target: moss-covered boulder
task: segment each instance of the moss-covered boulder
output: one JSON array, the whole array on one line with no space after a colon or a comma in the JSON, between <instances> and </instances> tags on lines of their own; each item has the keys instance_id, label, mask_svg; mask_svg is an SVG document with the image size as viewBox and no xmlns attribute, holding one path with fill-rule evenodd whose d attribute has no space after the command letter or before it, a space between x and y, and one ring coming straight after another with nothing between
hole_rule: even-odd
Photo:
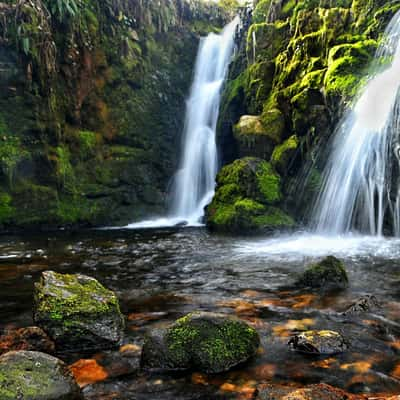
<instances>
[{"instance_id":1,"label":"moss-covered boulder","mask_svg":"<svg viewBox=\"0 0 400 400\"><path fill-rule=\"evenodd\" d=\"M283 133L284 127L284 120L282 115L278 109L270 112L269 118L267 123L263 124L261 117L257 116L245 115L241 117L239 121L234 127L234 136L238 143L239 147L239 152L242 157L251 155L265 159L269 159L275 146L280 143L280 139Z\"/></svg>"},{"instance_id":2,"label":"moss-covered boulder","mask_svg":"<svg viewBox=\"0 0 400 400\"><path fill-rule=\"evenodd\" d=\"M294 224L294 220L279 207L282 198L281 183L280 177L268 162L257 158L250 157L237 160L233 163L224 167L218 175L216 193L211 204L206 209L207 226L213 230L237 233L255 233L291 228Z\"/></svg>"},{"instance_id":3,"label":"moss-covered boulder","mask_svg":"<svg viewBox=\"0 0 400 400\"><path fill-rule=\"evenodd\" d=\"M298 281L298 285L315 288L330 289L345 289L348 285L348 276L343 262L333 256L329 256L318 263L310 266L307 269L301 276Z\"/></svg>"},{"instance_id":4,"label":"moss-covered boulder","mask_svg":"<svg viewBox=\"0 0 400 400\"><path fill-rule=\"evenodd\" d=\"M146 369L169 370L195 370L210 373L217 373L226 371L254 356L259 346L260 340L257 331L239 319L220 314L200 312L190 314L178 320L168 329L155 330L146 336L142 352L141 364Z\"/></svg>"},{"instance_id":5,"label":"moss-covered boulder","mask_svg":"<svg viewBox=\"0 0 400 400\"><path fill-rule=\"evenodd\" d=\"M275 148L271 158L271 163L274 168L282 175L286 174L290 168L290 164L293 162L299 146L299 140L297 136L293 135L282 144Z\"/></svg>"},{"instance_id":6,"label":"moss-covered boulder","mask_svg":"<svg viewBox=\"0 0 400 400\"><path fill-rule=\"evenodd\" d=\"M60 360L52 356L39 352L19 351L17 352L9 352L0 357L0 398L3 400L14 400L18 399L31 400L75 400L82 399L81 393L77 384L68 370L67 366Z\"/></svg>"},{"instance_id":7,"label":"moss-covered boulder","mask_svg":"<svg viewBox=\"0 0 400 400\"><path fill-rule=\"evenodd\" d=\"M103 286L96 279L82 275L69 275L59 274L52 271L47 271L42 273L41 281L35 284L34 305L34 319L37 325L44 329L55 342L58 350L79 350L84 351L88 350L110 348L118 345L123 336L124 319L120 311L118 299L114 293Z\"/></svg>"}]
</instances>

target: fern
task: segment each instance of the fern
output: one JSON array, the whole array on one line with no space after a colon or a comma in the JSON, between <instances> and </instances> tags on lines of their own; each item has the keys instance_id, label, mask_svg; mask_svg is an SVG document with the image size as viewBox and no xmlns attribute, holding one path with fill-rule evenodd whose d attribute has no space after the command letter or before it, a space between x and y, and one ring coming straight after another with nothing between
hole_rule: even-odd
<instances>
[{"instance_id":1,"label":"fern","mask_svg":"<svg viewBox=\"0 0 400 400\"><path fill-rule=\"evenodd\" d=\"M79 10L79 0L46 0L47 7L53 17L55 17L59 22L63 22L67 19L76 16Z\"/></svg>"}]
</instances>

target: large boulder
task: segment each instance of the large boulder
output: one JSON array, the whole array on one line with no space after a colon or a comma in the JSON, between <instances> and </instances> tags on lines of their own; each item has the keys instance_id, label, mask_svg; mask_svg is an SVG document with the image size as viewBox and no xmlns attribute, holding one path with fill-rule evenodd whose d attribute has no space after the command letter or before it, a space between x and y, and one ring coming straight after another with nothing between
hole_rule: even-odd
<instances>
[{"instance_id":1,"label":"large boulder","mask_svg":"<svg viewBox=\"0 0 400 400\"><path fill-rule=\"evenodd\" d=\"M14 400L18 399L31 400L77 400L82 398L80 390L65 364L55 357L40 352L20 351L7 353L0 357L0 400Z\"/></svg>"},{"instance_id":2,"label":"large boulder","mask_svg":"<svg viewBox=\"0 0 400 400\"><path fill-rule=\"evenodd\" d=\"M156 329L146 336L142 352L141 364L144 369L171 370L195 370L210 373L217 373L226 371L235 366L246 361L255 354L259 346L260 340L257 331L241 320L224 315L211 313L200 312L190 314L180 319L167 329Z\"/></svg>"},{"instance_id":3,"label":"large boulder","mask_svg":"<svg viewBox=\"0 0 400 400\"><path fill-rule=\"evenodd\" d=\"M287 229L293 227L294 220L279 207L282 199L281 182L280 177L268 162L254 157L248 157L237 160L233 163L224 167L217 176L217 186L215 195L212 202L206 209L207 226L212 230L239 233L256 233L272 231L279 229Z\"/></svg>"},{"instance_id":4,"label":"large boulder","mask_svg":"<svg viewBox=\"0 0 400 400\"><path fill-rule=\"evenodd\" d=\"M310 266L307 269L300 277L298 283L301 286L331 290L336 289L345 289L348 285L348 276L344 264L338 258L331 256L329 256L318 263Z\"/></svg>"},{"instance_id":5,"label":"large boulder","mask_svg":"<svg viewBox=\"0 0 400 400\"><path fill-rule=\"evenodd\" d=\"M118 299L114 293L103 286L96 279L82 275L69 275L59 274L52 271L47 271L42 274L41 281L35 284L34 307L34 321L45 330L56 343L57 348L61 350L87 350L111 348L119 344L123 336L124 319L120 311Z\"/></svg>"}]
</instances>

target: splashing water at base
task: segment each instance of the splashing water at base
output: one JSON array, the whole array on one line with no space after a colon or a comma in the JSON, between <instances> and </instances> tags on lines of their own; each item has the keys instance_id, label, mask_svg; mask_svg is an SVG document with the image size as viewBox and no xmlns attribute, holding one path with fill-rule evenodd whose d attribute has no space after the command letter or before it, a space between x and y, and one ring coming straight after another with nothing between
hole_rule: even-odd
<instances>
[{"instance_id":1,"label":"splashing water at base","mask_svg":"<svg viewBox=\"0 0 400 400\"><path fill-rule=\"evenodd\" d=\"M186 118L183 139L183 149L180 167L174 178L172 206L169 216L131 224L126 227L133 229L167 227L183 224L194 226L199 226L204 213L204 209L211 201L214 195L215 187L215 178L217 174L218 165L216 139L216 127L219 114L221 91L226 78L234 47L234 39L239 17L230 22L219 35L212 33L201 40L197 58L193 83L190 96L187 102Z\"/></svg>"},{"instance_id":2,"label":"splashing water at base","mask_svg":"<svg viewBox=\"0 0 400 400\"><path fill-rule=\"evenodd\" d=\"M235 245L235 252L242 255L251 254L264 255L268 260L285 261L298 261L305 257L310 258L318 258L332 255L346 259L355 257L362 258L378 257L388 260L395 260L400 258L400 239L391 239L375 236L365 236L352 234L325 236L307 233L299 233L292 235L282 236L265 240L258 240L244 241Z\"/></svg>"},{"instance_id":3,"label":"splashing water at base","mask_svg":"<svg viewBox=\"0 0 400 400\"><path fill-rule=\"evenodd\" d=\"M391 216L394 222L393 232L396 236L400 235L399 217L400 207L399 191L400 185L398 166L395 151L400 129L400 103L398 94L400 86L400 12L391 21L386 31L387 40L381 45L376 54L376 60L392 59L392 63L388 68L371 79L363 90L355 106L343 120L334 139L332 152L324 172L322 190L314 209L314 227L318 233L341 234L355 230L372 235L382 236L386 216Z\"/></svg>"}]
</instances>

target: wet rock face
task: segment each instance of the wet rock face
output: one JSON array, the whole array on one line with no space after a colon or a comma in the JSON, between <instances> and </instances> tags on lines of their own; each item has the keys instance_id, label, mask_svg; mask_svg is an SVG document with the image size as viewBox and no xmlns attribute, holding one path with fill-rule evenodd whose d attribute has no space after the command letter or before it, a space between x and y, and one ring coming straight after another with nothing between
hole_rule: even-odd
<instances>
[{"instance_id":1,"label":"wet rock face","mask_svg":"<svg viewBox=\"0 0 400 400\"><path fill-rule=\"evenodd\" d=\"M23 328L11 331L4 335L0 337L0 354L2 354L11 351L21 350L34 351L38 351L52 354L55 349L55 344L49 337L41 328L37 327L29 327L27 328Z\"/></svg>"},{"instance_id":2,"label":"wet rock face","mask_svg":"<svg viewBox=\"0 0 400 400\"><path fill-rule=\"evenodd\" d=\"M104 349L116 346L123 338L124 319L120 311L118 299L113 292L105 288L96 279L82 275L65 275L46 270L42 275L40 282L35 284L34 309L34 318L36 323L46 331L55 342L58 350L86 351L93 349Z\"/></svg>"},{"instance_id":3,"label":"wet rock face","mask_svg":"<svg viewBox=\"0 0 400 400\"><path fill-rule=\"evenodd\" d=\"M163 330L159 329L153 331L147 336L143 347L141 363L143 368L147 369L170 370L196 370L208 373L217 373L226 371L235 366L246 361L255 354L259 346L260 340L257 332L243 321L222 314L206 313L200 312L190 314L178 320L170 328Z\"/></svg>"},{"instance_id":4,"label":"wet rock face","mask_svg":"<svg viewBox=\"0 0 400 400\"><path fill-rule=\"evenodd\" d=\"M325 330L326 331L307 331L295 336L289 341L289 345L295 350L302 353L319 355L320 354L329 355L341 353L347 350L348 346L347 342L341 334L337 332Z\"/></svg>"},{"instance_id":5,"label":"wet rock face","mask_svg":"<svg viewBox=\"0 0 400 400\"><path fill-rule=\"evenodd\" d=\"M339 389L326 384L318 384L312 385L298 389L294 388L282 387L275 385L263 385L258 388L258 393L257 400L330 400L342 400L357 399L361 397L351 395Z\"/></svg>"},{"instance_id":6,"label":"wet rock face","mask_svg":"<svg viewBox=\"0 0 400 400\"><path fill-rule=\"evenodd\" d=\"M329 256L318 263L310 266L307 269L300 277L298 281L298 286L305 286L314 288L318 288L330 290L337 289L345 289L348 285L348 277L343 263L335 257Z\"/></svg>"},{"instance_id":7,"label":"wet rock face","mask_svg":"<svg viewBox=\"0 0 400 400\"><path fill-rule=\"evenodd\" d=\"M64 363L55 357L39 352L19 351L17 352L10 352L0 357L0 398L3 400L27 399L32 400L75 400L82 399L80 390Z\"/></svg>"}]
</instances>

